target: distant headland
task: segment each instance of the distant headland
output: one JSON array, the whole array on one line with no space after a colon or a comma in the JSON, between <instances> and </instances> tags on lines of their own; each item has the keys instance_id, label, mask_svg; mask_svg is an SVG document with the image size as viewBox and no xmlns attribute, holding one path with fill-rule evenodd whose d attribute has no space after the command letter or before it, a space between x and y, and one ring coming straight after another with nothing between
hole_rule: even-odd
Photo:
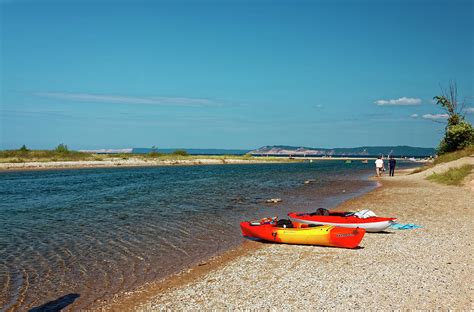
<instances>
[{"instance_id":1,"label":"distant headland","mask_svg":"<svg viewBox=\"0 0 474 312\"><path fill-rule=\"evenodd\" d=\"M300 147L277 145L272 146L265 146L255 150L250 151L249 153L256 156L259 155L284 156L337 156L366 156L364 157L383 155L391 155L395 157L425 157L434 156L437 151L433 148L428 148L405 146L366 146L350 148L322 148Z\"/></svg>"},{"instance_id":2,"label":"distant headland","mask_svg":"<svg viewBox=\"0 0 474 312\"><path fill-rule=\"evenodd\" d=\"M327 148L299 147L283 145L273 145L271 146L264 146L253 150L243 149L207 149L185 148L174 149L170 148L163 149L159 148L155 149L151 148L131 148L118 150L114 149L86 150L81 150L87 152L105 154L125 153L138 154L147 154L156 150L161 153L172 153L177 150L184 150L190 155L241 155L250 154L254 156L293 156L298 157L309 156L316 157L320 156L345 157L359 156L366 157L382 155L391 155L395 157L425 157L434 156L437 151L433 148L427 148L407 146L367 146L348 148Z\"/></svg>"}]
</instances>

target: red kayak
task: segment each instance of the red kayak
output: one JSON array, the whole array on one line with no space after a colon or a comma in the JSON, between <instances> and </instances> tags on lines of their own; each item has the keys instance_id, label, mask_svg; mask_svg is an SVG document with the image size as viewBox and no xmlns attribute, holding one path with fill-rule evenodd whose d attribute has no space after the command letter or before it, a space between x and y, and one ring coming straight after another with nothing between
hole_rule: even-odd
<instances>
[{"instance_id":1,"label":"red kayak","mask_svg":"<svg viewBox=\"0 0 474 312\"><path fill-rule=\"evenodd\" d=\"M369 232L379 232L384 230L394 223L397 218L387 218L368 215L369 216L358 216L358 213L350 212L331 211L320 207L315 213L303 213L293 212L288 214L290 220L301 223L317 225L330 225L349 228L362 228Z\"/></svg>"},{"instance_id":2,"label":"red kayak","mask_svg":"<svg viewBox=\"0 0 474 312\"><path fill-rule=\"evenodd\" d=\"M240 224L243 236L260 239L272 242L290 244L314 245L347 248L356 248L361 241L365 233L365 229L353 229L330 226L312 226L305 224L300 224L286 220L278 220L278 222L241 222Z\"/></svg>"}]
</instances>

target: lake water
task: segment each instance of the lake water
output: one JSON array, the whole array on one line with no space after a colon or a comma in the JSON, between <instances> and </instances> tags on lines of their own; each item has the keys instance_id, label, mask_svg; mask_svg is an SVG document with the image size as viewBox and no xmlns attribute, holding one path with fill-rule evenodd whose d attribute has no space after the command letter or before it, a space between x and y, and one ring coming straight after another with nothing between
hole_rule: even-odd
<instances>
[{"instance_id":1,"label":"lake water","mask_svg":"<svg viewBox=\"0 0 474 312\"><path fill-rule=\"evenodd\" d=\"M312 211L319 207L333 206L348 198L361 194L376 186L365 178L373 173L373 164L363 164L359 161L348 164L338 161L321 161L310 163L161 167L0 172L0 310L13 309L26 310L70 294L80 295L70 308L77 309L90 307L96 300L105 299L119 292L130 290L147 282L159 279L240 244L242 240L238 222L276 215L284 218L289 211ZM264 204L267 198L283 198L281 204ZM315 184L302 184L307 179L315 179Z\"/></svg>"}]
</instances>

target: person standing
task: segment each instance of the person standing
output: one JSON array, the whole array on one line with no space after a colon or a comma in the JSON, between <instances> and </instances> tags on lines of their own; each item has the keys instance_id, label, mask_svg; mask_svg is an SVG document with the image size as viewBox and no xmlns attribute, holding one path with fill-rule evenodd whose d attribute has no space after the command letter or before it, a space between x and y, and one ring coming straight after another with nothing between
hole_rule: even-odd
<instances>
[{"instance_id":1,"label":"person standing","mask_svg":"<svg viewBox=\"0 0 474 312\"><path fill-rule=\"evenodd\" d=\"M396 164L396 160L392 157L394 156L390 156L389 161L389 176L394 176L394 172Z\"/></svg>"},{"instance_id":2,"label":"person standing","mask_svg":"<svg viewBox=\"0 0 474 312\"><path fill-rule=\"evenodd\" d=\"M376 176L379 177L381 176L383 168L384 168L384 163L380 155L375 162L376 170Z\"/></svg>"}]
</instances>

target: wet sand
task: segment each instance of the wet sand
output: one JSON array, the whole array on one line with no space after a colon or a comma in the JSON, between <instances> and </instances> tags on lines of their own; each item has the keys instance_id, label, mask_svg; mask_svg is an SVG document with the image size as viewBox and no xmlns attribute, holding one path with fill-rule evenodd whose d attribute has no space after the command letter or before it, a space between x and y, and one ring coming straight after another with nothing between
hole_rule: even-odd
<instances>
[{"instance_id":1,"label":"wet sand","mask_svg":"<svg viewBox=\"0 0 474 312\"><path fill-rule=\"evenodd\" d=\"M385 176L379 179L382 186L365 195L345 202L336 208L343 210L371 209L381 216L397 216L400 223L414 223L424 228L413 230L389 230L384 233L370 233L365 236L359 249L353 250L307 246L268 244L248 241L240 248L164 281L145 286L139 291L119 296L112 302L98 304L97 310L130 311L239 309L305 310L314 309L391 309L453 309L468 310L473 308L474 289L472 285L474 248L471 241L473 236L474 192L471 188L472 173L463 187L447 186L424 180L433 170L439 173L451 167L458 167L465 163L474 163L474 158L470 157L432 168L426 172L410 175Z\"/></svg>"}]
</instances>

